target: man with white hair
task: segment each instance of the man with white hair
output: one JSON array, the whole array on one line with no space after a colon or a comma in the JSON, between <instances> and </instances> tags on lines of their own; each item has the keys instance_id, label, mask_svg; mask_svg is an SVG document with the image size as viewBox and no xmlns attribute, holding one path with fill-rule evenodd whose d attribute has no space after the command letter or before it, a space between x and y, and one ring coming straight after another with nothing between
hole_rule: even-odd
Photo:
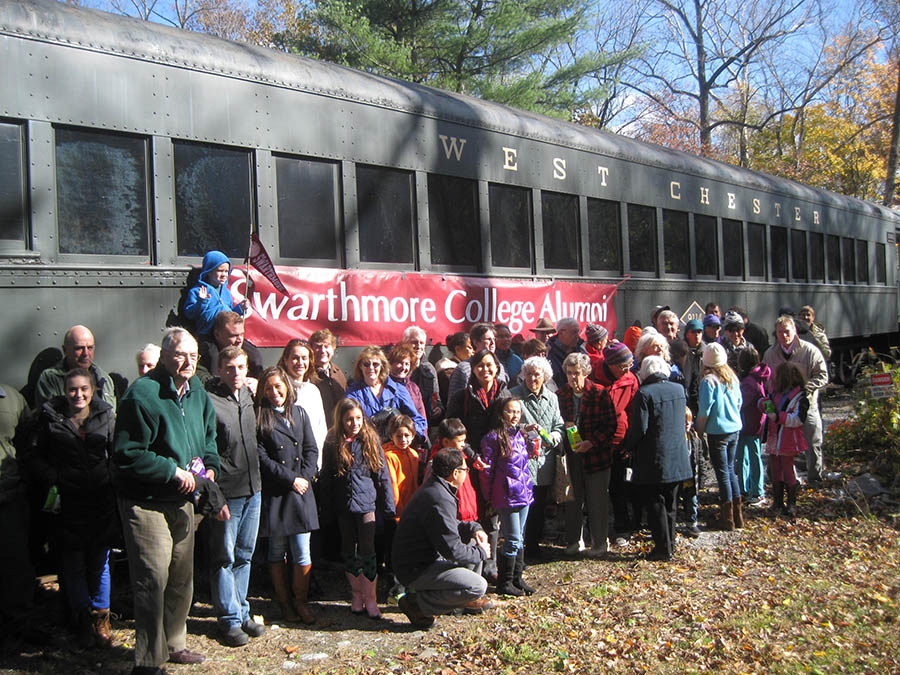
<instances>
[{"instance_id":1,"label":"man with white hair","mask_svg":"<svg viewBox=\"0 0 900 675\"><path fill-rule=\"evenodd\" d=\"M566 375L563 368L563 362L568 355L575 352L586 353L585 342L580 336L581 328L579 322L575 319L570 317L560 318L556 325L556 334L547 339L548 353L548 359L553 370L553 379L560 388L566 383Z\"/></svg>"},{"instance_id":2,"label":"man with white hair","mask_svg":"<svg viewBox=\"0 0 900 675\"><path fill-rule=\"evenodd\" d=\"M134 594L135 638L135 664L132 675L161 675L165 661L195 665L205 658L186 648L186 622L193 595L194 495L204 478L213 481L220 468L216 442L216 416L214 406L195 373L199 357L197 342L188 331L177 327L167 330L162 340L160 362L150 373L137 379L124 395L118 409L113 455L119 508ZM227 520L230 515L226 504L215 512L216 519Z\"/></svg>"},{"instance_id":3,"label":"man with white hair","mask_svg":"<svg viewBox=\"0 0 900 675\"><path fill-rule=\"evenodd\" d=\"M656 316L655 327L658 332L665 337L670 344L679 339L678 333L679 331L679 318L672 310L664 309Z\"/></svg>"},{"instance_id":4,"label":"man with white hair","mask_svg":"<svg viewBox=\"0 0 900 675\"><path fill-rule=\"evenodd\" d=\"M424 356L427 343L427 336L424 330L417 326L409 326L403 331L402 342L412 347L415 352L417 361L412 366L409 377L420 389L429 424L436 423L443 415L443 405L438 394L439 390L436 369Z\"/></svg>"}]
</instances>

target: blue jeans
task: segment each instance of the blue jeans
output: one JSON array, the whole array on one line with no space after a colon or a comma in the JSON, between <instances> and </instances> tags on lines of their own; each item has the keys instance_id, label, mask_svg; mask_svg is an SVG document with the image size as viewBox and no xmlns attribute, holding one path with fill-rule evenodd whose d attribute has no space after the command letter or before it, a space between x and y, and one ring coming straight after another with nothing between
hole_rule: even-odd
<instances>
[{"instance_id":1,"label":"blue jeans","mask_svg":"<svg viewBox=\"0 0 900 675\"><path fill-rule=\"evenodd\" d=\"M267 561L271 564L282 563L288 553L288 563L292 565L311 565L310 542L311 532L307 532L292 535L268 537Z\"/></svg>"},{"instance_id":2,"label":"blue jeans","mask_svg":"<svg viewBox=\"0 0 900 675\"><path fill-rule=\"evenodd\" d=\"M86 609L108 609L110 605L110 576L108 560L109 556L109 547L88 544L84 550L64 550L61 555L61 565L67 602L71 610L76 613Z\"/></svg>"},{"instance_id":3,"label":"blue jeans","mask_svg":"<svg viewBox=\"0 0 900 675\"><path fill-rule=\"evenodd\" d=\"M504 540L501 554L507 557L516 557L523 548L523 537L529 509L529 505L519 507L498 509L498 513L500 521L500 532Z\"/></svg>"},{"instance_id":4,"label":"blue jeans","mask_svg":"<svg viewBox=\"0 0 900 675\"><path fill-rule=\"evenodd\" d=\"M717 480L720 502L730 502L741 496L740 486L734 470L735 460L738 442L738 431L730 434L707 434L710 458Z\"/></svg>"},{"instance_id":5,"label":"blue jeans","mask_svg":"<svg viewBox=\"0 0 900 675\"><path fill-rule=\"evenodd\" d=\"M254 496L228 499L227 504L232 517L226 521L210 520L210 566L211 593L216 614L222 627L240 626L251 618L247 597L252 557L254 552L260 517L261 493L257 492Z\"/></svg>"}]
</instances>

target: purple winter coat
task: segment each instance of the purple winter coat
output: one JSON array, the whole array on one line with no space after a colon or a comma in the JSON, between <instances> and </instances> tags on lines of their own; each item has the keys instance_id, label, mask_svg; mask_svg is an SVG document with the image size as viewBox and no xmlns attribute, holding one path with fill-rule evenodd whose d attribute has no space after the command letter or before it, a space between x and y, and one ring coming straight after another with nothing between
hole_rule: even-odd
<instances>
[{"instance_id":1,"label":"purple winter coat","mask_svg":"<svg viewBox=\"0 0 900 675\"><path fill-rule=\"evenodd\" d=\"M497 431L491 431L482 438L481 451L484 462L489 465L483 472L481 482L483 497L495 510L517 508L530 505L533 499L533 487L528 465L529 456L526 441L522 433L516 428L509 431L512 454L507 458L501 458Z\"/></svg>"},{"instance_id":2,"label":"purple winter coat","mask_svg":"<svg viewBox=\"0 0 900 675\"><path fill-rule=\"evenodd\" d=\"M768 397L768 386L772 371L768 364L760 361L741 381L740 385L742 397L742 404L741 411L742 425L741 436L752 436L759 437L762 432L762 426L764 421L765 413L760 410L759 401Z\"/></svg>"}]
</instances>

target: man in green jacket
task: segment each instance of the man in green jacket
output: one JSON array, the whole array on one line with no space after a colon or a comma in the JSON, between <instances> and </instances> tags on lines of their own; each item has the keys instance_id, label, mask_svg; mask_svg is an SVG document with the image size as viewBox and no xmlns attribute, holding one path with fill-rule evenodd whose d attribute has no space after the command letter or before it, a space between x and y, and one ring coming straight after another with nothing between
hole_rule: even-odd
<instances>
[{"instance_id":1,"label":"man in green jacket","mask_svg":"<svg viewBox=\"0 0 900 675\"><path fill-rule=\"evenodd\" d=\"M213 480L220 467L216 446L216 419L213 405L195 373L198 357L197 341L183 328L171 328L164 334L159 364L147 375L138 379L122 398L118 410L114 449L115 479L134 595L135 634L135 658L134 675L159 675L165 662L195 664L204 661L202 656L186 649L186 622L193 595L194 512L195 473ZM215 516L225 521L230 515L226 505Z\"/></svg>"}]
</instances>

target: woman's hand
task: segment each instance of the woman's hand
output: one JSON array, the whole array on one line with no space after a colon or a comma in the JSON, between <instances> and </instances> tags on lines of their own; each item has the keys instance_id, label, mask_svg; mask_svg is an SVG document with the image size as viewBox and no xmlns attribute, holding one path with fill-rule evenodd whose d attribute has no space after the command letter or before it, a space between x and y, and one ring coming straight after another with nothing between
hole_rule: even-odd
<instances>
[{"instance_id":1,"label":"woman's hand","mask_svg":"<svg viewBox=\"0 0 900 675\"><path fill-rule=\"evenodd\" d=\"M293 480L292 489L296 492L301 495L305 494L309 488L310 484L308 480L302 477L298 477Z\"/></svg>"}]
</instances>

